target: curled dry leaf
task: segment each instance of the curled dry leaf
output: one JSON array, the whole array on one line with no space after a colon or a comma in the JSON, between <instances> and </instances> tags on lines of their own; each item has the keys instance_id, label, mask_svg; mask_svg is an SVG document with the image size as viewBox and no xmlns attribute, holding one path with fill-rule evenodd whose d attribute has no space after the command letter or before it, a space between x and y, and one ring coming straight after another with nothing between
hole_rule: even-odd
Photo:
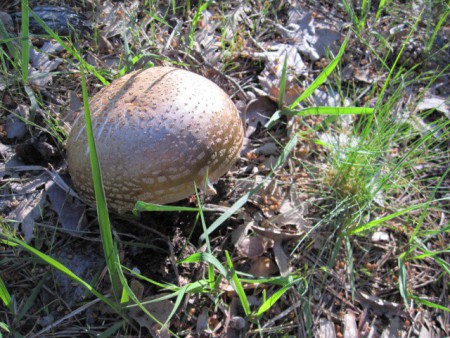
<instances>
[{"instance_id":1,"label":"curled dry leaf","mask_svg":"<svg viewBox=\"0 0 450 338\"><path fill-rule=\"evenodd\" d=\"M421 111L430 110L434 110L434 109L443 114L448 118L450 119L450 105L448 102L448 98L447 100L444 98L439 96L433 95L427 92L426 96L419 103L416 110Z\"/></svg>"},{"instance_id":2,"label":"curled dry leaf","mask_svg":"<svg viewBox=\"0 0 450 338\"><path fill-rule=\"evenodd\" d=\"M279 148L277 144L274 142L267 142L269 143L265 143L259 147L254 150L254 153L258 155L262 155L266 156L275 155L279 152Z\"/></svg>"},{"instance_id":3,"label":"curled dry leaf","mask_svg":"<svg viewBox=\"0 0 450 338\"><path fill-rule=\"evenodd\" d=\"M278 272L279 269L273 260L268 257L257 257L252 260L250 269L249 269L248 273L249 273L256 277L262 277L266 278Z\"/></svg>"},{"instance_id":4,"label":"curled dry leaf","mask_svg":"<svg viewBox=\"0 0 450 338\"><path fill-rule=\"evenodd\" d=\"M245 109L245 119L246 129L245 136L250 137L257 129L259 125L264 126L268 120L273 114L277 110L277 106L269 97L265 96L261 96L253 100L248 103Z\"/></svg>"},{"instance_id":5,"label":"curled dry leaf","mask_svg":"<svg viewBox=\"0 0 450 338\"><path fill-rule=\"evenodd\" d=\"M282 245L283 241L293 239L299 239L303 236L303 232L294 232L286 230L277 229L276 227L269 224L267 228L256 226L252 226L252 229L258 234L273 240L273 248L272 248L275 259L280 271L281 276L286 276L290 274L289 258L286 254L284 250Z\"/></svg>"},{"instance_id":6,"label":"curled dry leaf","mask_svg":"<svg viewBox=\"0 0 450 338\"><path fill-rule=\"evenodd\" d=\"M299 195L298 191L292 185L286 198L284 198L279 209L279 213L269 219L269 222L278 226L278 227L289 226L295 226L298 232L306 231L311 223L304 217L308 212L308 207L311 202L309 201L304 201L304 196Z\"/></svg>"},{"instance_id":7,"label":"curled dry leaf","mask_svg":"<svg viewBox=\"0 0 450 338\"><path fill-rule=\"evenodd\" d=\"M267 248L267 241L262 238L258 236L253 236L251 237L247 236L240 240L237 244L237 248L240 254L245 257L250 258L254 258L258 257L262 255L266 252Z\"/></svg>"}]
</instances>

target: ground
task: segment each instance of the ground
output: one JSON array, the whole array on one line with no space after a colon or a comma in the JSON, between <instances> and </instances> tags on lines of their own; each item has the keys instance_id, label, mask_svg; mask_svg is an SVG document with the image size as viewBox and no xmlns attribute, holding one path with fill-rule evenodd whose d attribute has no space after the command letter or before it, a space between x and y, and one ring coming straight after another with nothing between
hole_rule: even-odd
<instances>
[{"instance_id":1,"label":"ground","mask_svg":"<svg viewBox=\"0 0 450 338\"><path fill-rule=\"evenodd\" d=\"M256 1L29 1L29 5L43 20L48 28L30 17L30 39L20 39L26 32L22 24L25 1L1 3L0 142L1 199L0 254L0 337L168 336L427 337L450 337L449 258L449 148L450 88L449 5L441 1L360 2ZM245 130L244 146L233 168L215 184L216 196L197 195L169 205L173 209L109 215L114 245L116 275L105 261L106 242L94 204L87 204L73 191L65 153L65 144L72 122L82 110L82 72L86 77L89 96L128 72L158 65L182 67L211 79L228 93L240 112ZM123 291L115 294L114 279Z\"/></svg>"}]
</instances>

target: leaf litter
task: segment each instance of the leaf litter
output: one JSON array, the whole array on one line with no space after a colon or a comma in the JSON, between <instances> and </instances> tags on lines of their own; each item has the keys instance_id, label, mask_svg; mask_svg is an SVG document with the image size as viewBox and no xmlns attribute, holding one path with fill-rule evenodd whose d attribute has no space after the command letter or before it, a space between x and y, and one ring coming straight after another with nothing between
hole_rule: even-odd
<instances>
[{"instance_id":1,"label":"leaf litter","mask_svg":"<svg viewBox=\"0 0 450 338\"><path fill-rule=\"evenodd\" d=\"M317 329L331 338L348 332L388 334L409 331L403 324L413 319L397 309L404 307L395 287L395 252L406 239L402 222L379 228L369 239L352 239L354 263L357 267L358 289L352 290L348 257L340 246L336 252L334 266L327 266L326 258L332 251L330 239L339 234L336 229L321 225L326 217L327 203L317 197L318 192L312 174L331 154L322 146L312 146L312 139L320 137L343 162L347 151L357 139L348 136L342 140L334 131L323 127L320 120L295 120L289 132L279 126L269 136L263 126L277 109L283 63L287 64L287 89L284 105L292 103L323 67L322 62L335 52L344 33L343 22L336 14L338 5L327 8L328 4L282 3L276 15L262 16L264 4L242 5L226 4L221 7L212 4L203 13L194 34L194 49L199 55L183 47L188 41L192 13L167 14L166 24L153 19L172 11L169 3L159 3L152 17L143 12L136 0L117 4L107 1L99 5L89 2L85 6L86 17L98 23L100 51L91 50L88 43L82 45L89 61L98 66L110 62L112 74L120 73L124 54L123 45L127 43L134 55L139 55L141 48L180 64L186 64L207 75L214 67L219 84L238 99L247 126L245 155L228 178L230 182L220 181L219 191L225 208L263 181L268 174L274 175L227 224L212 236L215 253L220 259L224 250L232 250L238 269L256 278L285 277L304 271L311 271L311 290L322 290L312 294L310 311ZM19 233L29 242L34 240L50 250L71 240L70 233L95 224L95 215L78 200L57 171L50 170L42 176L43 165L55 164L63 158L60 147L51 139L41 139L20 119L9 121L12 115L2 113L1 163L3 204L1 209ZM186 249L196 251L189 243L192 218L182 215L156 215L148 223L166 237L149 236L147 232L132 227L127 219L115 219L114 226L123 242L121 252L124 265L135 264L147 276L174 283L196 280L191 268L184 266L174 273L169 268L179 256L186 256ZM215 299L190 294L172 322L182 334L238 335L248 331L253 324L243 315L239 300L230 285L221 284L224 294ZM61 91L71 98L63 98L62 102L70 102L68 117L80 110L79 83L68 75L75 71L59 45L49 40L31 50L30 75L37 92L66 80ZM355 62L366 58L364 50L351 44L349 48L354 59L343 62L344 81L375 85L384 75L374 62ZM273 308L282 315L265 315L264 329L274 329L289 323L290 317L296 320L295 328L286 328L286 332L300 333L303 319L297 294L293 291L282 297L282 304ZM321 86L306 103L312 105L347 106L339 91ZM441 323L435 332L444 333L449 321L441 316L429 318L433 310L425 309L408 333L430 334L431 320ZM307 135L289 157L284 167L272 173L288 134L300 131ZM437 90L418 103L417 112L434 110L448 118L448 102ZM259 286L243 284L252 307L256 308L264 298L277 290L273 285L263 283ZM168 335L133 306L128 313L139 325L155 335ZM75 254L57 255L81 276L85 273L75 268L78 263L86 262L86 271L98 268L88 257ZM147 304L149 311L162 321L168 318L174 302L164 301ZM28 101L6 95L8 109L27 119ZM152 300L158 289L132 280L132 285L139 300ZM63 291L58 295L66 302L72 298L83 299L80 295L70 295L69 281L60 280L56 283ZM32 167L24 164L40 146L55 154L41 156ZM168 256L158 247L168 238L178 241L175 252ZM45 226L53 229L57 221L66 232L57 232L52 243ZM31 145L20 157L14 156L18 143ZM60 322L54 331L73 328L70 323ZM157 30L156 39L149 39L150 27ZM250 34L253 24L262 26L255 34ZM56 324L61 316L55 311L51 313ZM345 122L349 127L358 122L356 118ZM150 57L148 62L160 64L158 58ZM426 127L432 121L420 117ZM419 279L418 274L411 277L410 284ZM101 282L103 290L108 291L108 283ZM99 88L93 81L91 87L93 92ZM197 274L206 272L199 264ZM93 307L91 314L102 313ZM138 33L134 36L130 27L134 27ZM300 250L292 249L301 242ZM431 262L429 270L437 268ZM214 218L207 214L207 222ZM36 323L41 327L50 323ZM23 330L34 330L31 325Z\"/></svg>"}]
</instances>

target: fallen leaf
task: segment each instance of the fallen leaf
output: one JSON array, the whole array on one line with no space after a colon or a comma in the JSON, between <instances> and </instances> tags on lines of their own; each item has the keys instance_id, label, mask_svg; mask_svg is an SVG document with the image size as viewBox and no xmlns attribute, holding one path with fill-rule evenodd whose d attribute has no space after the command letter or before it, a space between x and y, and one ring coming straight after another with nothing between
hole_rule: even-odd
<instances>
[{"instance_id":1,"label":"fallen leaf","mask_svg":"<svg viewBox=\"0 0 450 338\"><path fill-rule=\"evenodd\" d=\"M87 221L85 212L86 208L84 204L73 198L53 181L49 180L46 185L45 188L50 201L51 206L58 216L58 220L64 230L78 230L88 223Z\"/></svg>"},{"instance_id":2,"label":"fallen leaf","mask_svg":"<svg viewBox=\"0 0 450 338\"><path fill-rule=\"evenodd\" d=\"M16 225L16 230L19 224L21 224L21 230L24 236L24 240L28 243L34 238L34 227L35 221L41 217L45 200L45 190L40 190L27 195L22 199L17 207L8 215L7 219L17 222Z\"/></svg>"},{"instance_id":3,"label":"fallen leaf","mask_svg":"<svg viewBox=\"0 0 450 338\"><path fill-rule=\"evenodd\" d=\"M303 89L297 80L297 76L306 71L306 67L300 55L295 47L286 44L278 43L269 44L266 52L260 53L254 53L253 57L257 58L261 58L266 61L265 68L258 77L260 83L262 88L269 98L278 103L280 98L280 90L283 67L285 59L287 68L286 75L286 83L284 97L284 104L289 105L293 103L303 91Z\"/></svg>"},{"instance_id":4,"label":"fallen leaf","mask_svg":"<svg viewBox=\"0 0 450 338\"><path fill-rule=\"evenodd\" d=\"M319 333L318 337L321 338L336 338L336 335L335 326L333 322L328 320L324 318L320 318L319 323Z\"/></svg>"},{"instance_id":5,"label":"fallen leaf","mask_svg":"<svg viewBox=\"0 0 450 338\"><path fill-rule=\"evenodd\" d=\"M357 338L359 337L355 314L351 311L348 311L344 316L343 324L344 328L344 333L343 337L346 338Z\"/></svg>"},{"instance_id":6,"label":"fallen leaf","mask_svg":"<svg viewBox=\"0 0 450 338\"><path fill-rule=\"evenodd\" d=\"M255 258L260 256L266 252L267 245L267 241L262 238L258 236L253 236L251 237L247 236L240 240L237 244L237 249L242 256L250 258Z\"/></svg>"},{"instance_id":7,"label":"fallen leaf","mask_svg":"<svg viewBox=\"0 0 450 338\"><path fill-rule=\"evenodd\" d=\"M75 34L92 34L91 23L84 15L77 13L68 6L40 5L33 7L34 13L53 31L60 36L68 36L75 32ZM29 31L34 34L47 34L44 28L29 14ZM21 21L21 12L17 12L13 14L14 19L19 22Z\"/></svg>"},{"instance_id":8,"label":"fallen leaf","mask_svg":"<svg viewBox=\"0 0 450 338\"><path fill-rule=\"evenodd\" d=\"M135 0L124 3L115 4L111 1L103 1L101 5L97 6L97 10L95 16L95 20L99 25L103 26L100 31L103 37L108 38L116 36L121 36L122 34L126 34L127 38L131 38L131 29L134 25L141 5L139 1Z\"/></svg>"},{"instance_id":9,"label":"fallen leaf","mask_svg":"<svg viewBox=\"0 0 450 338\"><path fill-rule=\"evenodd\" d=\"M220 24L220 20L213 20L213 15L211 11L205 10L202 14L202 29L197 30L194 35L195 42L194 46L196 51L211 65L216 67L220 66L220 62L222 51L221 52L222 46L220 42L220 36L217 35L216 30Z\"/></svg>"},{"instance_id":10,"label":"fallen leaf","mask_svg":"<svg viewBox=\"0 0 450 338\"><path fill-rule=\"evenodd\" d=\"M257 129L259 125L264 126L268 120L273 114L277 110L277 106L269 97L265 96L259 96L258 98L253 100L248 103L245 109L245 119L246 129L245 136L250 137Z\"/></svg>"},{"instance_id":11,"label":"fallen leaf","mask_svg":"<svg viewBox=\"0 0 450 338\"><path fill-rule=\"evenodd\" d=\"M280 228L291 225L295 227L299 232L306 231L310 225L310 221L306 220L305 216L308 212L308 208L311 202L312 201L304 201L305 197L301 196L295 188L291 187L288 194L286 198L284 198L278 211L278 214L270 218L269 222L279 227Z\"/></svg>"},{"instance_id":12,"label":"fallen leaf","mask_svg":"<svg viewBox=\"0 0 450 338\"><path fill-rule=\"evenodd\" d=\"M282 230L268 223L268 227L252 226L252 230L261 236L263 236L273 240L273 246L272 250L274 254L275 260L279 268L281 276L285 276L289 275L290 271L289 258L286 254L284 250L282 245L283 241L287 240L296 239L300 239L304 235L303 232L295 232L287 230Z\"/></svg>"},{"instance_id":13,"label":"fallen leaf","mask_svg":"<svg viewBox=\"0 0 450 338\"><path fill-rule=\"evenodd\" d=\"M8 13L1 11L0 14L0 20L3 24L7 30L12 31L14 27L14 23L12 18Z\"/></svg>"},{"instance_id":14,"label":"fallen leaf","mask_svg":"<svg viewBox=\"0 0 450 338\"><path fill-rule=\"evenodd\" d=\"M196 332L199 336L205 333L208 328L208 319L207 312L204 308L201 313L198 315L196 325Z\"/></svg>"},{"instance_id":15,"label":"fallen leaf","mask_svg":"<svg viewBox=\"0 0 450 338\"><path fill-rule=\"evenodd\" d=\"M318 60L325 55L327 49L336 49L334 43L340 39L340 33L334 30L326 28L322 29L316 29L312 15L304 9L297 6L290 6L289 11L289 18L285 27L280 24L275 26L277 32L283 37L292 43L303 55L307 56L312 60Z\"/></svg>"},{"instance_id":16,"label":"fallen leaf","mask_svg":"<svg viewBox=\"0 0 450 338\"><path fill-rule=\"evenodd\" d=\"M26 124L16 116L12 115L9 115L6 120L5 126L5 130L7 134L7 138L10 139L20 139L24 137L27 132Z\"/></svg>"},{"instance_id":17,"label":"fallen leaf","mask_svg":"<svg viewBox=\"0 0 450 338\"><path fill-rule=\"evenodd\" d=\"M279 149L278 145L274 142L266 142L261 146L257 148L253 151L255 154L260 155L268 156L277 154L279 151Z\"/></svg>"},{"instance_id":18,"label":"fallen leaf","mask_svg":"<svg viewBox=\"0 0 450 338\"><path fill-rule=\"evenodd\" d=\"M427 93L425 97L421 100L417 106L417 110L420 111L430 110L434 109L442 113L448 118L450 119L450 106L448 102L448 97L446 100L445 98Z\"/></svg>"},{"instance_id":19,"label":"fallen leaf","mask_svg":"<svg viewBox=\"0 0 450 338\"><path fill-rule=\"evenodd\" d=\"M154 296L143 298L144 288L142 284L136 280L134 280L129 284L133 292L145 308L155 319L149 316L136 305L130 306L128 313L130 318L134 319L141 327L147 328L150 333L159 337L170 337L167 328L162 328L159 323L165 324L173 309L174 305L171 300L163 300L155 302L148 302L167 295L162 293ZM169 322L166 326L170 326Z\"/></svg>"},{"instance_id":20,"label":"fallen leaf","mask_svg":"<svg viewBox=\"0 0 450 338\"><path fill-rule=\"evenodd\" d=\"M63 59L56 57L50 58L49 56L60 52L65 49L62 46L55 42L46 42L42 47L42 48L38 50L30 46L30 58L31 68L29 68L29 79L31 84L38 87L44 87L52 83L53 78L51 72L57 69L63 61Z\"/></svg>"},{"instance_id":21,"label":"fallen leaf","mask_svg":"<svg viewBox=\"0 0 450 338\"><path fill-rule=\"evenodd\" d=\"M276 264L268 257L257 257L251 261L251 266L248 272L249 273L256 277L262 277L266 278L278 272L278 268Z\"/></svg>"},{"instance_id":22,"label":"fallen leaf","mask_svg":"<svg viewBox=\"0 0 450 338\"><path fill-rule=\"evenodd\" d=\"M398 315L390 318L390 322L389 324L383 331L380 338L392 338L399 337L399 335L400 323ZM428 335L421 331L419 337L423 338L428 337L433 337L430 335ZM425 326L423 324L422 328Z\"/></svg>"}]
</instances>

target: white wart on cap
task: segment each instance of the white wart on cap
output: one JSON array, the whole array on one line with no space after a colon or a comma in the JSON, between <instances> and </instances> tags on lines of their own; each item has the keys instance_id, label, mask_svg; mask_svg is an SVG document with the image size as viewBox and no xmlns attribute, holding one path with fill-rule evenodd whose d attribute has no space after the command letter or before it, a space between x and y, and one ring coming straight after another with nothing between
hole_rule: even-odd
<instances>
[{"instance_id":1,"label":"white wart on cap","mask_svg":"<svg viewBox=\"0 0 450 338\"><path fill-rule=\"evenodd\" d=\"M137 71L116 80L96 94L90 101L91 116L97 149L102 171L105 191L109 206L119 212L131 210L137 200L161 204L174 202L187 197L195 192L195 185L203 188L207 179L214 181L227 172L237 158L243 142L243 127L237 109L226 93L210 80L188 71L169 67L156 67ZM94 199L92 177L84 118L81 114L72 127L67 144L67 155L69 170L76 190L91 203Z\"/></svg>"}]
</instances>

